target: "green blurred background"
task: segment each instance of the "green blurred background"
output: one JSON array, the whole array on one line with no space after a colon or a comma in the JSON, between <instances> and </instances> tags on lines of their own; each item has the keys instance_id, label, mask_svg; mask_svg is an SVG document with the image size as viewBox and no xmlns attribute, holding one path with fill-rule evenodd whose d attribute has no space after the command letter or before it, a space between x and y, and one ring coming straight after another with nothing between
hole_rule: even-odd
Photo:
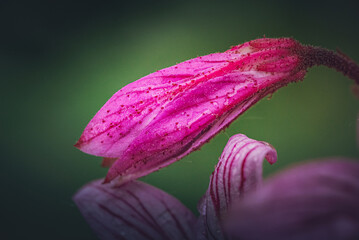
<instances>
[{"instance_id":1,"label":"green blurred background","mask_svg":"<svg viewBox=\"0 0 359 240\"><path fill-rule=\"evenodd\" d=\"M313 1L303 1L299 4L291 1L176 1L83 1L1 1L0 6L1 37L0 42L1 116L1 151L2 155L1 178L1 239L96 239L70 198L87 181L104 177L107 170L100 167L101 159L83 153L73 147L88 122L97 111L118 89L139 78L157 70L197 56L225 50L234 45L263 36L272 37L293 37L301 42L341 50L359 63L359 27L358 6L345 1L317 3ZM207 188L209 177L229 137L237 133L243 133L252 138L269 142L278 150L279 159L275 165L264 164L265 177L294 163L307 159L331 156L359 157L356 141L356 120L359 102L350 92L352 81L333 70L321 66L309 70L304 82L290 85L274 94L271 100L264 99L243 115L208 144L179 162L141 179L174 195L195 212L197 202Z\"/></svg>"}]
</instances>

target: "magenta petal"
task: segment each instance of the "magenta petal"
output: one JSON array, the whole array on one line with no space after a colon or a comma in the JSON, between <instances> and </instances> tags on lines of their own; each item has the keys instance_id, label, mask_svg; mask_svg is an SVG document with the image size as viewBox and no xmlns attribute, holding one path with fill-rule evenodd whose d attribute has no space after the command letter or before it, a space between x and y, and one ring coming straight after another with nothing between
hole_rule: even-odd
<instances>
[{"instance_id":1,"label":"magenta petal","mask_svg":"<svg viewBox=\"0 0 359 240\"><path fill-rule=\"evenodd\" d=\"M276 151L267 143L251 139L242 134L238 134L230 138L214 171L211 176L209 187L206 194L202 200L199 209L201 216L201 220L206 227L202 231L201 235L207 236L208 239L221 239L225 237L222 232L221 219L226 216L227 211L231 204L237 202L242 194L257 187L262 181L262 162L265 157L271 164L276 161L277 157Z\"/></svg>"},{"instance_id":2,"label":"magenta petal","mask_svg":"<svg viewBox=\"0 0 359 240\"><path fill-rule=\"evenodd\" d=\"M104 185L100 183L104 180L97 180L86 185L75 194L74 200L86 220L100 239L126 239L130 240L135 239L155 239L193 239L194 235L193 227L196 220L194 215L176 199L168 194L154 187L144 183L136 181L120 186L109 184Z\"/></svg>"},{"instance_id":3,"label":"magenta petal","mask_svg":"<svg viewBox=\"0 0 359 240\"><path fill-rule=\"evenodd\" d=\"M233 209L226 223L228 233L235 239L307 239L311 240L324 239L330 240L339 239L359 239L359 162L333 158L332 160L314 162L295 167L267 180L261 188L244 196Z\"/></svg>"},{"instance_id":4,"label":"magenta petal","mask_svg":"<svg viewBox=\"0 0 359 240\"><path fill-rule=\"evenodd\" d=\"M261 39L238 45L223 53L218 53L196 58L156 72L140 79L126 86L116 93L100 110L90 122L84 131L76 146L86 153L111 158L118 158L111 167L105 181L108 182L119 176L122 183L143 176L170 164L199 148L226 127L240 115L263 97L273 92L291 82L303 79L306 70L299 55L302 45L292 39Z\"/></svg>"}]
</instances>

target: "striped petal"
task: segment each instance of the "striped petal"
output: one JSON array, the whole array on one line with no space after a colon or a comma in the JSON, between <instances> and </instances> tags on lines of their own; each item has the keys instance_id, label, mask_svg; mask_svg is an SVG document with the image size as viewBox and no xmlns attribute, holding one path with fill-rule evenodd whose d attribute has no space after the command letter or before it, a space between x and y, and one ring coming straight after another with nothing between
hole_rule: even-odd
<instances>
[{"instance_id":1,"label":"striped petal","mask_svg":"<svg viewBox=\"0 0 359 240\"><path fill-rule=\"evenodd\" d=\"M232 204L238 201L241 196L249 190L257 188L262 183L262 162L265 157L270 164L275 162L277 158L276 151L267 143L251 139L242 134L238 134L230 138L224 150L214 171L211 176L209 187L206 194L200 204L199 210L201 214L200 219L200 224L205 224L199 235L205 236L208 239L224 239L221 222L226 215L229 208Z\"/></svg>"},{"instance_id":2,"label":"striped petal","mask_svg":"<svg viewBox=\"0 0 359 240\"><path fill-rule=\"evenodd\" d=\"M151 239L155 240L160 239L193 239L194 235L193 227L196 220L193 214L175 198L160 190L154 187L138 181L131 182L121 186L109 184L104 185L100 183L104 180L97 180L86 185L75 194L74 200L86 220L100 239L126 239L131 240Z\"/></svg>"},{"instance_id":3,"label":"striped petal","mask_svg":"<svg viewBox=\"0 0 359 240\"><path fill-rule=\"evenodd\" d=\"M259 190L246 194L234 207L225 224L229 235L235 239L286 239L290 240L299 239L313 240L320 239L334 240L339 239L344 240L359 239L359 161L351 161L344 159L332 159L330 160L313 162L301 165L286 171L267 180Z\"/></svg>"}]
</instances>

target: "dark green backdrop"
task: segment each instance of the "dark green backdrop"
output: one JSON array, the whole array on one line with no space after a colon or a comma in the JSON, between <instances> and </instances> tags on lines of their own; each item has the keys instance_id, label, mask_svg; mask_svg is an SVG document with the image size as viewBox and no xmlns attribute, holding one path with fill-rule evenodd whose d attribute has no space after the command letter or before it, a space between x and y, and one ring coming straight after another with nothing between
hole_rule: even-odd
<instances>
[{"instance_id":1,"label":"dark green backdrop","mask_svg":"<svg viewBox=\"0 0 359 240\"><path fill-rule=\"evenodd\" d=\"M87 123L101 106L119 89L129 83L154 71L197 56L225 50L231 46L263 36L272 37L291 36L304 43L323 46L332 49L338 48L359 62L359 27L358 7L345 1L317 3L313 1L271 1L267 3L254 1L142 1L114 2L102 1L1 1L0 6L1 37L0 42L1 116L1 226L0 233L3 239L96 239L71 200L76 190L90 180L103 177L107 170L100 167L100 159L80 152L73 146ZM264 99L237 120L226 130L201 149L169 167L141 179L174 195L195 212L197 202L206 189L210 175L229 137L237 133L243 133L255 139L267 141L277 148L279 158L277 164L264 166L266 176L282 169L290 164L308 159L331 156L359 157L355 139L356 118L359 102L350 92L351 81L333 70L322 67L310 69L304 81L279 90L270 100Z\"/></svg>"}]
</instances>

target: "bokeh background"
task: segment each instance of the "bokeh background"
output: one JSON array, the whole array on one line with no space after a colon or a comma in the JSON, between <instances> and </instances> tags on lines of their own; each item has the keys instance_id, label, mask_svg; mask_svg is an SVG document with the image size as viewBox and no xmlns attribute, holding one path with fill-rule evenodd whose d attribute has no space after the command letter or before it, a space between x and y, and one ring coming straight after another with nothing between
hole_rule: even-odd
<instances>
[{"instance_id":1,"label":"bokeh background","mask_svg":"<svg viewBox=\"0 0 359 240\"><path fill-rule=\"evenodd\" d=\"M0 234L2 239L96 239L70 198L81 186L91 180L104 177L107 170L100 167L101 159L85 154L72 147L88 122L97 111L118 89L139 78L157 70L197 56L225 50L234 45L263 36L272 37L293 37L301 42L341 50L359 63L359 28L358 5L345 1L328 2L296 1L159 1L0 1L0 19L1 29L0 46L1 112L1 217ZM252 138L269 142L278 150L279 159L275 165L264 164L264 175L268 176L294 163L308 159L332 156L359 157L356 140L356 124L359 102L351 93L352 81L333 70L322 67L311 68L303 82L292 84L274 94L270 100L264 99L239 118L226 130L201 149L169 167L141 179L158 187L177 197L196 214L196 204L208 186L209 177L229 137L237 133L243 133Z\"/></svg>"}]
</instances>

